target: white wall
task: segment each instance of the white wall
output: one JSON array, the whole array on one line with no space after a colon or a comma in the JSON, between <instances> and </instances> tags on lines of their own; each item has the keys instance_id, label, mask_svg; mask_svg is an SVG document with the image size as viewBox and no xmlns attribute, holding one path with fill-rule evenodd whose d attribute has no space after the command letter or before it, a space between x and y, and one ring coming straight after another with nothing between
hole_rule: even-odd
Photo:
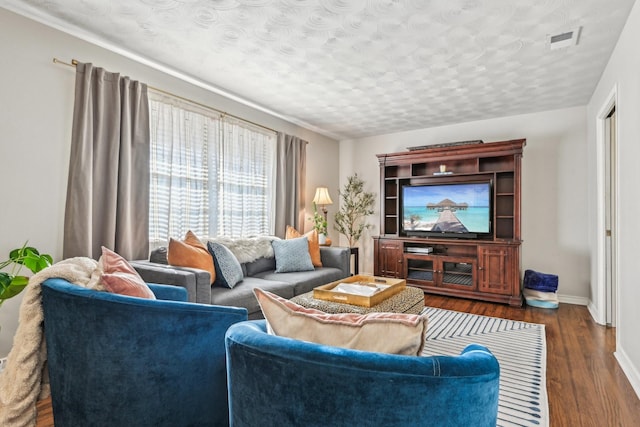
<instances>
[{"instance_id":1,"label":"white wall","mask_svg":"<svg viewBox=\"0 0 640 427\"><path fill-rule=\"evenodd\" d=\"M636 2L630 14L613 53L587 108L588 142L589 151L588 162L590 171L596 171L598 153L601 148L597 132L598 115L608 100L615 87L617 92L618 146L618 239L619 272L618 283L618 318L616 335L617 341L616 356L639 396L640 396L640 341L637 330L640 320L640 292L638 268L640 249L640 191L637 186L640 181L640 143L640 52L637 41L640 40L640 3ZM597 258L598 229L596 212L601 211L596 192L596 173L589 176L589 209L593 213L590 217L589 227L591 244L591 255L594 262ZM598 265L592 267L592 294L598 294ZM594 316L601 317L603 312L596 311L603 306L603 301L594 298L591 308L595 310Z\"/></svg>"},{"instance_id":2,"label":"white wall","mask_svg":"<svg viewBox=\"0 0 640 427\"><path fill-rule=\"evenodd\" d=\"M309 141L307 171L307 203L310 207L314 189L320 184L334 189L338 188L338 142L212 93L114 53L0 8L0 180L2 187L0 209L0 259L6 259L10 250L20 246L27 238L30 244L53 256L55 261L61 260L64 211L71 131L75 72L72 68L52 63L54 57L69 62L73 59L94 64L179 95L281 131L298 136ZM6 302L0 309L0 358L8 354L18 319L20 296Z\"/></svg>"},{"instance_id":3,"label":"white wall","mask_svg":"<svg viewBox=\"0 0 640 427\"><path fill-rule=\"evenodd\" d=\"M375 154L404 151L407 147L447 142L480 139L486 142L526 138L523 158L522 195L522 269L531 269L559 275L559 294L562 301L587 304L589 296L589 259L587 209L587 180L586 107L577 107L567 109L479 121L372 137L356 140L340 141L340 172L342 183L349 174L356 172L366 180L369 191L373 191L378 195L376 214L369 219L375 226L368 235L376 236L379 229L379 168ZM363 271L373 273L373 243L368 236L360 241Z\"/></svg>"}]
</instances>

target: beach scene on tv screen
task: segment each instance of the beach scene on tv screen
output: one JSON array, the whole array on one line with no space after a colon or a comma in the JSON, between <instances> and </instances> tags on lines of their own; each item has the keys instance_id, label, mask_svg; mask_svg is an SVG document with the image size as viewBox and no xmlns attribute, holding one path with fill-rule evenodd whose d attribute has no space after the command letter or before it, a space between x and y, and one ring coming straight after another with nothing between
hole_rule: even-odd
<instances>
[{"instance_id":1,"label":"beach scene on tv screen","mask_svg":"<svg viewBox=\"0 0 640 427\"><path fill-rule=\"evenodd\" d=\"M419 232L486 233L490 232L490 186L486 183L472 183L470 184L460 184L413 186L404 187L403 194L403 225L406 232L412 231Z\"/></svg>"}]
</instances>

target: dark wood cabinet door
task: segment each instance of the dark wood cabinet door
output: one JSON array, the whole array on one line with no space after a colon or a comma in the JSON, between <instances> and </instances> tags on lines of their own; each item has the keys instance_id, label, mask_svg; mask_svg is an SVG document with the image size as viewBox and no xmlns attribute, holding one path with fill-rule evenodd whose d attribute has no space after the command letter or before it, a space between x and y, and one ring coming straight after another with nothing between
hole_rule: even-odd
<instances>
[{"instance_id":1,"label":"dark wood cabinet door","mask_svg":"<svg viewBox=\"0 0 640 427\"><path fill-rule=\"evenodd\" d=\"M513 248L506 246L478 246L478 290L482 292L509 295L513 293L514 283L512 262L514 262Z\"/></svg>"},{"instance_id":2,"label":"dark wood cabinet door","mask_svg":"<svg viewBox=\"0 0 640 427\"><path fill-rule=\"evenodd\" d=\"M475 259L454 257L443 257L439 263L439 285L446 288L457 289L468 291L475 291L477 282L476 275L477 268Z\"/></svg>"},{"instance_id":3,"label":"dark wood cabinet door","mask_svg":"<svg viewBox=\"0 0 640 427\"><path fill-rule=\"evenodd\" d=\"M437 271L438 265L438 261L437 257L414 254L405 254L403 258L404 265L403 276L407 281L422 286L436 286L436 281L438 277Z\"/></svg>"},{"instance_id":4,"label":"dark wood cabinet door","mask_svg":"<svg viewBox=\"0 0 640 427\"><path fill-rule=\"evenodd\" d=\"M383 241L385 240L379 242L378 252L378 258L380 266L380 276L399 278L403 276L403 251L401 242L391 241Z\"/></svg>"}]
</instances>

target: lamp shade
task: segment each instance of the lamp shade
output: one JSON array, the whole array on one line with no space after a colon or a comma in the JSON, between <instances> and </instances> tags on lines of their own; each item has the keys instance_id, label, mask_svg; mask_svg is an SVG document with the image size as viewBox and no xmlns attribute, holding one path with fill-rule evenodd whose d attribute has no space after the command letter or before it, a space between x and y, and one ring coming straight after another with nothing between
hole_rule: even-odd
<instances>
[{"instance_id":1,"label":"lamp shade","mask_svg":"<svg viewBox=\"0 0 640 427\"><path fill-rule=\"evenodd\" d=\"M329 205L333 203L329 195L328 188L326 187L318 187L316 190L315 195L313 199L313 203L317 205Z\"/></svg>"}]
</instances>

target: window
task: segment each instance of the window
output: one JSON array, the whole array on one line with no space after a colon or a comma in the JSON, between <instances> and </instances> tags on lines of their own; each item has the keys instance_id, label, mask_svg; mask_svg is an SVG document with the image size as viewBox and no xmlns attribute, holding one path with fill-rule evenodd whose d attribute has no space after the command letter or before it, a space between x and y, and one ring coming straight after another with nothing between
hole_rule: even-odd
<instances>
[{"instance_id":1,"label":"window","mask_svg":"<svg viewBox=\"0 0 640 427\"><path fill-rule=\"evenodd\" d=\"M238 237L274 233L275 175L276 134L238 119L221 116L218 112L150 91L151 154L150 159L150 217L149 234L151 247L166 245L169 237L180 238L190 229L201 239L217 236Z\"/></svg>"}]
</instances>

